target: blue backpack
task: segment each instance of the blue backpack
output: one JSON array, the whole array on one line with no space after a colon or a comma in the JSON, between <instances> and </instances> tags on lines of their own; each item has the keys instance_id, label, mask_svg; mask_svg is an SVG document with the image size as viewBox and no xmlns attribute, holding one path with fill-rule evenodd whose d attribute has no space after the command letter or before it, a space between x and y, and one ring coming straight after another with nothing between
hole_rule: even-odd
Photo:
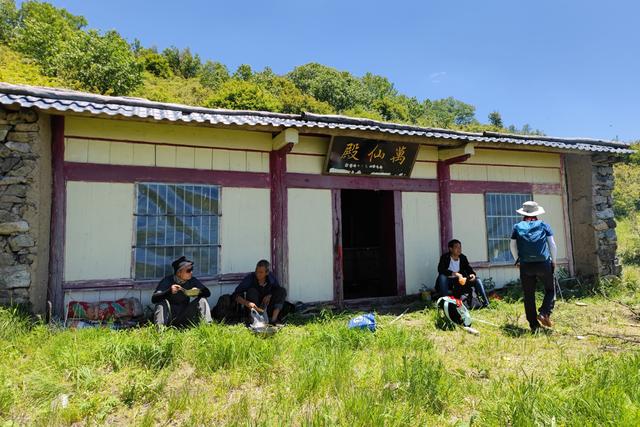
<instances>
[{"instance_id":1,"label":"blue backpack","mask_svg":"<svg viewBox=\"0 0 640 427\"><path fill-rule=\"evenodd\" d=\"M550 259L550 253L548 248L546 227L542 221L538 220L534 221L522 221L513 226L517 236L517 243L519 258L520 262L528 263L529 262L543 262Z\"/></svg>"}]
</instances>

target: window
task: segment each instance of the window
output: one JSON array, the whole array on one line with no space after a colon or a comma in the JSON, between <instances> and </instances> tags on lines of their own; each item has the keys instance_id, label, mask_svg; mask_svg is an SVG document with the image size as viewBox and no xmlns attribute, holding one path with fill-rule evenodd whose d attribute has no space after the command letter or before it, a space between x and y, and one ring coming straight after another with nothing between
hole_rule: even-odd
<instances>
[{"instance_id":1,"label":"window","mask_svg":"<svg viewBox=\"0 0 640 427\"><path fill-rule=\"evenodd\" d=\"M489 262L514 262L513 258L510 252L510 242L513 225L521 220L521 216L514 211L520 208L525 201L532 200L532 194L526 194L486 193L485 198L485 202L488 246Z\"/></svg>"},{"instance_id":2,"label":"window","mask_svg":"<svg viewBox=\"0 0 640 427\"><path fill-rule=\"evenodd\" d=\"M219 226L220 210L219 201L220 191L218 186L174 184L140 183L136 185L135 231L134 256L134 279L157 279L172 273L171 262L182 255L194 261L196 273L201 276L212 276L218 273L220 248L219 239Z\"/></svg>"}]
</instances>

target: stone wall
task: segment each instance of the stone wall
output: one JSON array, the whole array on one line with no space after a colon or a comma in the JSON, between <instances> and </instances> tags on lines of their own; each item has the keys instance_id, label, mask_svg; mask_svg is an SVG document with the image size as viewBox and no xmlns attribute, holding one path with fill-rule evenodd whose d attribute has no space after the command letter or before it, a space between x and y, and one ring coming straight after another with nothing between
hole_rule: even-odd
<instances>
[{"instance_id":1,"label":"stone wall","mask_svg":"<svg viewBox=\"0 0 640 427\"><path fill-rule=\"evenodd\" d=\"M48 269L48 243L51 188L50 183L50 133L48 117L30 109L11 110L0 107L0 304L22 304L37 312L44 312Z\"/></svg>"},{"instance_id":2,"label":"stone wall","mask_svg":"<svg viewBox=\"0 0 640 427\"><path fill-rule=\"evenodd\" d=\"M572 154L565 157L569 206L569 213L574 262L576 274L589 279L620 274L620 267L617 263L616 254L617 246L616 225L614 217L612 193L614 184L613 166L620 158L606 154L582 155Z\"/></svg>"},{"instance_id":3,"label":"stone wall","mask_svg":"<svg viewBox=\"0 0 640 427\"><path fill-rule=\"evenodd\" d=\"M596 154L591 157L592 165L591 171L592 175L592 187L593 225L596 236L598 271L598 276L617 275L621 273L621 267L617 264L616 254L617 248L616 223L614 217L612 192L614 185L613 163L620 159L610 155L602 154Z\"/></svg>"}]
</instances>

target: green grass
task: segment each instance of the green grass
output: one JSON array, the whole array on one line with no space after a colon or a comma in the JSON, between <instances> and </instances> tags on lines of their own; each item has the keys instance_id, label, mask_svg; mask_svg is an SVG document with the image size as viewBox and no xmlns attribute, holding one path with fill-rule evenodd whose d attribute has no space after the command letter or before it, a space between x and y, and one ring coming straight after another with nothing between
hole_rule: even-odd
<instances>
[{"instance_id":1,"label":"green grass","mask_svg":"<svg viewBox=\"0 0 640 427\"><path fill-rule=\"evenodd\" d=\"M159 334L152 326L130 331L92 330L68 331L33 322L14 309L0 309L0 425L246 425L339 425L360 426L383 425L640 425L640 345L611 338L606 335L640 336L640 323L625 306L599 296L559 301L553 316L557 326L552 333L532 335L527 332L521 301L493 301L491 308L473 314L497 326L475 323L481 334L475 337L459 329L439 329L435 310L426 309L408 313L392 324L393 316L378 316L380 327L375 333L346 329L349 313L334 315L326 311L312 321L290 324L272 338L257 338L242 326L204 325L185 331L169 330ZM606 284L608 297L639 307L638 269L628 269L622 281ZM65 394L69 404L61 404Z\"/></svg>"}]
</instances>

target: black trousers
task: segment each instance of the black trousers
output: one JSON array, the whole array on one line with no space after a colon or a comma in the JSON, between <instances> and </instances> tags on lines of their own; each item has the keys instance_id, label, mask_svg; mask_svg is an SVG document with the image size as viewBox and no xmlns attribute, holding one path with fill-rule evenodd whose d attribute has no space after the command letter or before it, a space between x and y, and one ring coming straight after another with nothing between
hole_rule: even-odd
<instances>
[{"instance_id":1,"label":"black trousers","mask_svg":"<svg viewBox=\"0 0 640 427\"><path fill-rule=\"evenodd\" d=\"M553 275L553 270L550 260L545 262L525 263L520 263L520 278L523 290L525 311L527 320L532 330L540 326L537 317L535 298L536 285L539 280L544 284L544 296L542 304L538 312L543 315L551 315L555 304L555 291Z\"/></svg>"},{"instance_id":2,"label":"black trousers","mask_svg":"<svg viewBox=\"0 0 640 427\"><path fill-rule=\"evenodd\" d=\"M201 319L210 324L211 318L209 305L206 298L196 298L186 306L177 312L176 307L172 307L166 299L156 306L154 316L155 323L159 325L179 327L184 327L197 324Z\"/></svg>"},{"instance_id":3,"label":"black trousers","mask_svg":"<svg viewBox=\"0 0 640 427\"><path fill-rule=\"evenodd\" d=\"M274 309L282 309L287 295L286 290L282 287L277 287L272 289L270 302L267 308L267 312L271 320L272 314ZM268 294L265 290L253 287L246 291L245 299L255 304L259 307L261 307L263 298Z\"/></svg>"}]
</instances>

